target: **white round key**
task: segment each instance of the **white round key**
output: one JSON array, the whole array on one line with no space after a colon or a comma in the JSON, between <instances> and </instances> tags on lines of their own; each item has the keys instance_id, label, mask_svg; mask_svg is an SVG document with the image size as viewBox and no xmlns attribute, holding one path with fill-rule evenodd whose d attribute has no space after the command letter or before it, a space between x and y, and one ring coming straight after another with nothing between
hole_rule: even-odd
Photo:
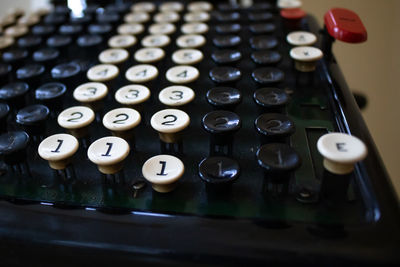
<instances>
[{"instance_id":1,"label":"white round key","mask_svg":"<svg viewBox=\"0 0 400 267\"><path fill-rule=\"evenodd\" d=\"M79 143L77 139L73 136L68 134L55 134L48 137L41 142L38 148L38 153L40 157L48 161L51 168L58 170L65 169L70 162L71 157L75 154L79 147Z\"/></svg>"},{"instance_id":2,"label":"white round key","mask_svg":"<svg viewBox=\"0 0 400 267\"><path fill-rule=\"evenodd\" d=\"M115 35L108 40L108 45L113 48L128 48L136 44L137 40L136 37L135 37L131 35Z\"/></svg>"},{"instance_id":3,"label":"white round key","mask_svg":"<svg viewBox=\"0 0 400 267\"><path fill-rule=\"evenodd\" d=\"M314 71L316 67L316 61L320 60L323 56L323 54L321 50L315 47L307 46L301 46L293 48L290 51L290 55L295 61L295 68L300 71L305 72L307 72Z\"/></svg>"},{"instance_id":4,"label":"white round key","mask_svg":"<svg viewBox=\"0 0 400 267\"><path fill-rule=\"evenodd\" d=\"M211 11L213 8L212 4L208 2L204 1L197 1L189 4L187 8L188 8L189 11Z\"/></svg>"},{"instance_id":5,"label":"white round key","mask_svg":"<svg viewBox=\"0 0 400 267\"><path fill-rule=\"evenodd\" d=\"M136 35L142 33L144 30L145 29L143 25L138 23L124 23L126 24L121 24L117 29L118 34L123 35Z\"/></svg>"},{"instance_id":6,"label":"white round key","mask_svg":"<svg viewBox=\"0 0 400 267\"><path fill-rule=\"evenodd\" d=\"M150 16L148 13L142 12L133 12L135 13L130 13L124 16L124 22L129 23L144 23L150 20Z\"/></svg>"},{"instance_id":7,"label":"white round key","mask_svg":"<svg viewBox=\"0 0 400 267\"><path fill-rule=\"evenodd\" d=\"M203 34L207 32L208 32L209 28L207 24L200 22L192 22L190 23L186 23L181 26L181 32L185 34Z\"/></svg>"},{"instance_id":8,"label":"white round key","mask_svg":"<svg viewBox=\"0 0 400 267\"><path fill-rule=\"evenodd\" d=\"M287 9L300 8L302 6L302 2L299 0L278 0L277 4L278 8L283 9Z\"/></svg>"},{"instance_id":9,"label":"white round key","mask_svg":"<svg viewBox=\"0 0 400 267\"><path fill-rule=\"evenodd\" d=\"M164 58L165 54L164 50L160 48L144 48L137 50L134 55L134 59L139 62L144 63L150 63L159 61Z\"/></svg>"},{"instance_id":10,"label":"white round key","mask_svg":"<svg viewBox=\"0 0 400 267\"><path fill-rule=\"evenodd\" d=\"M156 23L149 26L149 33L152 34L171 34L175 32L176 30L176 28L174 24L168 23Z\"/></svg>"},{"instance_id":11,"label":"white round key","mask_svg":"<svg viewBox=\"0 0 400 267\"><path fill-rule=\"evenodd\" d=\"M139 64L141 65L136 65L128 69L125 75L126 79L132 82L136 82L141 83L149 81L155 79L158 75L158 69L155 67L151 65L145 64Z\"/></svg>"},{"instance_id":12,"label":"white round key","mask_svg":"<svg viewBox=\"0 0 400 267\"><path fill-rule=\"evenodd\" d=\"M209 20L210 20L210 14L205 12L189 12L191 13L186 13L184 16L184 21L189 22L205 22Z\"/></svg>"},{"instance_id":13,"label":"white round key","mask_svg":"<svg viewBox=\"0 0 400 267\"><path fill-rule=\"evenodd\" d=\"M128 155L130 150L129 145L124 139L117 137L113 136L109 136L98 139L89 146L87 153L89 160L94 163L98 166L99 171L105 174L112 174L116 173L122 169L124 160Z\"/></svg>"},{"instance_id":14,"label":"white round key","mask_svg":"<svg viewBox=\"0 0 400 267\"><path fill-rule=\"evenodd\" d=\"M142 173L143 177L151 183L154 190L161 193L166 193L172 191L176 187L176 183L182 176L184 172L184 165L182 161L178 158L170 155L157 155L147 160L144 164L142 168Z\"/></svg>"},{"instance_id":15,"label":"white round key","mask_svg":"<svg viewBox=\"0 0 400 267\"><path fill-rule=\"evenodd\" d=\"M190 103L195 98L195 94L193 90L191 88L184 86L169 86L160 91L159 96L159 101L165 105L170 106L181 106Z\"/></svg>"},{"instance_id":16,"label":"white round key","mask_svg":"<svg viewBox=\"0 0 400 267\"><path fill-rule=\"evenodd\" d=\"M182 48L197 48L203 46L206 42L206 41L205 37L201 35L191 34L189 35L183 35L177 38L176 42L177 46L181 47Z\"/></svg>"},{"instance_id":17,"label":"white round key","mask_svg":"<svg viewBox=\"0 0 400 267\"><path fill-rule=\"evenodd\" d=\"M5 49L13 45L14 43L14 38L10 36L0 36L0 50Z\"/></svg>"},{"instance_id":18,"label":"white round key","mask_svg":"<svg viewBox=\"0 0 400 267\"><path fill-rule=\"evenodd\" d=\"M309 46L314 44L317 40L317 38L313 33L304 31L296 31L288 34L286 39L288 43L294 46Z\"/></svg>"},{"instance_id":19,"label":"white round key","mask_svg":"<svg viewBox=\"0 0 400 267\"><path fill-rule=\"evenodd\" d=\"M59 115L57 119L58 124L62 127L66 129L77 129L82 128L89 125L95 119L95 115L92 109L89 108L84 106L75 106L66 109L62 111Z\"/></svg>"},{"instance_id":20,"label":"white round key","mask_svg":"<svg viewBox=\"0 0 400 267\"><path fill-rule=\"evenodd\" d=\"M186 65L182 65L180 66L176 66L171 68L166 72L166 76L167 80L173 83L179 84L183 84L192 82L198 79L199 75L200 75L198 69L194 67Z\"/></svg>"},{"instance_id":21,"label":"white round key","mask_svg":"<svg viewBox=\"0 0 400 267\"><path fill-rule=\"evenodd\" d=\"M30 26L34 25L40 22L40 16L36 14L27 14L20 18L19 18L17 23L21 25Z\"/></svg>"},{"instance_id":22,"label":"white round key","mask_svg":"<svg viewBox=\"0 0 400 267\"><path fill-rule=\"evenodd\" d=\"M11 14L8 14L6 15L0 19L0 26L5 26L10 25L15 23L16 19L15 15Z\"/></svg>"},{"instance_id":23,"label":"white round key","mask_svg":"<svg viewBox=\"0 0 400 267\"><path fill-rule=\"evenodd\" d=\"M203 58L203 54L200 50L194 49L182 49L175 51L172 55L172 59L174 63L179 64L187 65L196 64L200 62Z\"/></svg>"},{"instance_id":24,"label":"white round key","mask_svg":"<svg viewBox=\"0 0 400 267\"><path fill-rule=\"evenodd\" d=\"M111 64L100 64L92 67L87 71L87 78L92 81L99 82L103 82L112 80L117 77L119 73L119 68Z\"/></svg>"},{"instance_id":25,"label":"white round key","mask_svg":"<svg viewBox=\"0 0 400 267\"><path fill-rule=\"evenodd\" d=\"M10 36L16 38L20 37L28 33L29 29L27 26L23 25L14 25L16 26L12 26L5 29L4 33L6 36Z\"/></svg>"},{"instance_id":26,"label":"white round key","mask_svg":"<svg viewBox=\"0 0 400 267\"><path fill-rule=\"evenodd\" d=\"M81 85L76 88L73 93L73 97L78 101L82 103L88 103L101 100L102 99L107 96L108 90L108 89L106 85L102 83L96 82L89 82Z\"/></svg>"},{"instance_id":27,"label":"white round key","mask_svg":"<svg viewBox=\"0 0 400 267\"><path fill-rule=\"evenodd\" d=\"M170 43L170 39L167 35L163 35L160 34L156 35L150 35L146 36L142 39L141 43L143 47L162 47L166 46Z\"/></svg>"},{"instance_id":28,"label":"white round key","mask_svg":"<svg viewBox=\"0 0 400 267\"><path fill-rule=\"evenodd\" d=\"M152 2L141 2L134 4L131 6L131 10L135 12L152 12L154 11L156 7L155 6Z\"/></svg>"},{"instance_id":29,"label":"white round key","mask_svg":"<svg viewBox=\"0 0 400 267\"><path fill-rule=\"evenodd\" d=\"M184 9L184 5L182 3L178 2L165 2L167 3L163 3L159 6L159 10L163 12L167 12L170 11L179 12L183 10Z\"/></svg>"},{"instance_id":30,"label":"white round key","mask_svg":"<svg viewBox=\"0 0 400 267\"><path fill-rule=\"evenodd\" d=\"M108 64L119 64L126 61L128 59L129 55L128 51L124 50L126 49L115 48L111 48L113 49L109 49L102 51L99 55L99 60L101 63Z\"/></svg>"},{"instance_id":31,"label":"white round key","mask_svg":"<svg viewBox=\"0 0 400 267\"><path fill-rule=\"evenodd\" d=\"M110 111L105 114L102 121L104 126L108 129L112 131L127 131L132 129L136 127L141 121L141 115L135 109L127 108L118 108Z\"/></svg>"},{"instance_id":32,"label":"white round key","mask_svg":"<svg viewBox=\"0 0 400 267\"><path fill-rule=\"evenodd\" d=\"M178 13L170 11L168 12L163 12L155 14L153 18L154 21L160 23L171 23L179 21L180 17Z\"/></svg>"},{"instance_id":33,"label":"white round key","mask_svg":"<svg viewBox=\"0 0 400 267\"><path fill-rule=\"evenodd\" d=\"M181 131L185 129L190 123L190 119L188 115L183 111L176 109L165 109L158 112L153 115L150 122L152 127L157 131L163 133L176 133Z\"/></svg>"},{"instance_id":34,"label":"white round key","mask_svg":"<svg viewBox=\"0 0 400 267\"><path fill-rule=\"evenodd\" d=\"M352 172L355 163L362 160L366 157L367 153L367 149L364 143L359 139L353 136L347 134L341 133L331 133L321 136L317 143L317 147L320 153L324 158L324 167L329 171L336 174L346 174Z\"/></svg>"},{"instance_id":35,"label":"white round key","mask_svg":"<svg viewBox=\"0 0 400 267\"><path fill-rule=\"evenodd\" d=\"M144 102L148 100L149 99L151 94L149 89L143 85L131 84L132 85L127 85L122 87L116 91L115 96L116 101L120 103L121 104L130 106L139 104Z\"/></svg>"}]
</instances>

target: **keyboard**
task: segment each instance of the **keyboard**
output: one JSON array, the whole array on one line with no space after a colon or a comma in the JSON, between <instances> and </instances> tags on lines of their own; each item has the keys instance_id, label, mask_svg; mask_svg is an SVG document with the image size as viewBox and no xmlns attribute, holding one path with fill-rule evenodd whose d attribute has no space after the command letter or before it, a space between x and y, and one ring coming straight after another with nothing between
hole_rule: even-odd
<instances>
[{"instance_id":1,"label":"keyboard","mask_svg":"<svg viewBox=\"0 0 400 267\"><path fill-rule=\"evenodd\" d=\"M276 1L161 1L145 2L123 1L75 1L53 1L53 8L26 13L18 9L3 17L0 41L0 198L0 227L5 265L68 265L72 263L105 265L127 263L178 265L306 264L320 266L327 263L352 265L369 264L399 264L400 218L398 201L355 101L331 52L335 40L353 43L366 41L367 33L359 17L349 9L333 8L326 12L323 29L302 8L299 0Z\"/></svg>"}]
</instances>

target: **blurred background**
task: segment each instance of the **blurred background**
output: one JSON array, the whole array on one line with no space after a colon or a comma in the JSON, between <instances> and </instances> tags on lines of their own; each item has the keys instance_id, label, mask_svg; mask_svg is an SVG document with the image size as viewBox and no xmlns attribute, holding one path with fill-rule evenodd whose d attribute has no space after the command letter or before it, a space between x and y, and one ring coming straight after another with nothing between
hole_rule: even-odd
<instances>
[{"instance_id":1,"label":"blurred background","mask_svg":"<svg viewBox=\"0 0 400 267\"><path fill-rule=\"evenodd\" d=\"M314 15L322 26L324 13L332 7L343 7L356 11L361 18L368 31L368 42L361 44L349 44L338 42L334 44L334 53L350 88L355 92L360 92L366 95L369 101L367 107L362 113L376 144L398 194L400 196L400 163L397 153L400 149L397 139L400 135L400 104L396 101L400 99L399 81L400 75L400 51L399 47L400 39L400 17L398 13L400 6L400 0L386 0L382 1L370 0L303 0L303 9L310 14ZM26 9L34 9L45 6L48 1L44 0L0 0L0 16L4 15L11 7L20 7Z\"/></svg>"}]
</instances>

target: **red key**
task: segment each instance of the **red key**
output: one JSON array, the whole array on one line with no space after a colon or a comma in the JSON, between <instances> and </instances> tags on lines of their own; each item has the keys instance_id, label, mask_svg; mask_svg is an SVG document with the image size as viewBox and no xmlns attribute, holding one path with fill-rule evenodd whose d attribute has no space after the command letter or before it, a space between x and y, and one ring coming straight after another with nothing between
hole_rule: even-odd
<instances>
[{"instance_id":1,"label":"red key","mask_svg":"<svg viewBox=\"0 0 400 267\"><path fill-rule=\"evenodd\" d=\"M363 42L367 40L367 32L361 20L358 15L354 12L350 10L342 8L334 8L325 13L324 19L325 25L329 34L334 38L340 40L344 42L353 43L359 43Z\"/></svg>"},{"instance_id":2,"label":"red key","mask_svg":"<svg viewBox=\"0 0 400 267\"><path fill-rule=\"evenodd\" d=\"M280 15L284 18L290 20L297 20L301 19L306 16L306 12L304 11L300 8L295 8L291 9L283 9L280 11Z\"/></svg>"}]
</instances>

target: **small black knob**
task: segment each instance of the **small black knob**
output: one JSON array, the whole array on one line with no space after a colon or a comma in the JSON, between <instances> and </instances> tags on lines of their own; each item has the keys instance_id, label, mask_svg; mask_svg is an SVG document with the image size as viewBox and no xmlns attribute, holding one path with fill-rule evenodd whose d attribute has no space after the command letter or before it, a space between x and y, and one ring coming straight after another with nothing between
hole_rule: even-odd
<instances>
[{"instance_id":1,"label":"small black knob","mask_svg":"<svg viewBox=\"0 0 400 267\"><path fill-rule=\"evenodd\" d=\"M75 37L82 32L83 28L82 25L76 24L62 24L59 29L59 33L62 35L67 35L73 37Z\"/></svg>"},{"instance_id":2,"label":"small black knob","mask_svg":"<svg viewBox=\"0 0 400 267\"><path fill-rule=\"evenodd\" d=\"M272 84L282 82L284 79L284 72L277 68L267 67L263 67L265 68L259 68L253 71L252 76L255 81L261 84Z\"/></svg>"},{"instance_id":3,"label":"small black knob","mask_svg":"<svg viewBox=\"0 0 400 267\"><path fill-rule=\"evenodd\" d=\"M19 164L26 161L26 149L28 145L29 141L29 136L26 132L20 131L11 132L5 133L0 135L0 156L4 157L4 162L8 165L12 165Z\"/></svg>"},{"instance_id":4,"label":"small black knob","mask_svg":"<svg viewBox=\"0 0 400 267\"><path fill-rule=\"evenodd\" d=\"M15 48L16 49L11 49L4 52L2 55L3 62L6 63L11 64L15 69L25 64L27 57L28 59L29 53L27 49Z\"/></svg>"},{"instance_id":5,"label":"small black knob","mask_svg":"<svg viewBox=\"0 0 400 267\"><path fill-rule=\"evenodd\" d=\"M32 28L32 34L42 37L47 37L54 33L56 29L54 26L48 25L37 25Z\"/></svg>"},{"instance_id":6,"label":"small black knob","mask_svg":"<svg viewBox=\"0 0 400 267\"><path fill-rule=\"evenodd\" d=\"M279 109L285 106L289 101L289 97L287 93L283 90L278 88L260 88L262 89L258 89L253 95L253 98L256 103L263 109L270 111L279 111Z\"/></svg>"},{"instance_id":7,"label":"small black knob","mask_svg":"<svg viewBox=\"0 0 400 267\"><path fill-rule=\"evenodd\" d=\"M258 35L260 36L255 36L250 38L250 45L252 49L259 50L272 49L278 46L279 43L276 37L267 35Z\"/></svg>"},{"instance_id":8,"label":"small black knob","mask_svg":"<svg viewBox=\"0 0 400 267\"><path fill-rule=\"evenodd\" d=\"M231 158L219 156L209 157L202 160L199 165L199 175L202 180L208 185L222 186L226 186L231 184L239 177L240 173L240 168L239 163L235 160Z\"/></svg>"},{"instance_id":9,"label":"small black knob","mask_svg":"<svg viewBox=\"0 0 400 267\"><path fill-rule=\"evenodd\" d=\"M43 64L48 67L52 67L56 63L59 58L60 53L57 49L51 48L43 48L39 50L38 50L33 53L33 59L35 62Z\"/></svg>"},{"instance_id":10,"label":"small black knob","mask_svg":"<svg viewBox=\"0 0 400 267\"><path fill-rule=\"evenodd\" d=\"M274 32L276 30L276 26L272 23L259 23L255 24L251 24L249 28L252 33L257 34L266 34Z\"/></svg>"},{"instance_id":11,"label":"small black knob","mask_svg":"<svg viewBox=\"0 0 400 267\"><path fill-rule=\"evenodd\" d=\"M43 77L45 72L45 68L43 65L39 64L28 64L16 70L16 76L18 80L24 81L31 85L32 87L36 87L40 82L41 78Z\"/></svg>"},{"instance_id":12,"label":"small black knob","mask_svg":"<svg viewBox=\"0 0 400 267\"><path fill-rule=\"evenodd\" d=\"M226 48L238 46L241 42L241 40L240 36L236 35L221 35L213 38L213 44L217 47L222 48Z\"/></svg>"},{"instance_id":13,"label":"small black knob","mask_svg":"<svg viewBox=\"0 0 400 267\"><path fill-rule=\"evenodd\" d=\"M272 65L278 63L282 58L281 54L278 52L276 51L263 50L259 51L256 51L251 54L251 58L256 64L265 65Z\"/></svg>"},{"instance_id":14,"label":"small black knob","mask_svg":"<svg viewBox=\"0 0 400 267\"><path fill-rule=\"evenodd\" d=\"M293 121L287 116L283 114L275 113L266 113L259 116L255 121L255 127L257 131L261 134L263 143L268 142L274 141L276 142L285 140L285 138L291 135L295 132L295 126Z\"/></svg>"},{"instance_id":15,"label":"small black knob","mask_svg":"<svg viewBox=\"0 0 400 267\"><path fill-rule=\"evenodd\" d=\"M68 62L70 63L66 63L60 64L56 66L51 70L51 74L52 78L67 85L68 88L73 88L78 84L81 82L79 78L80 78L81 69L79 65L76 63Z\"/></svg>"},{"instance_id":16,"label":"small black knob","mask_svg":"<svg viewBox=\"0 0 400 267\"><path fill-rule=\"evenodd\" d=\"M46 105L52 110L59 111L63 109L63 103L62 99L66 92L66 87L64 84L56 82L50 82L52 83L47 83L42 85L35 90L35 98L39 101Z\"/></svg>"},{"instance_id":17,"label":"small black knob","mask_svg":"<svg viewBox=\"0 0 400 267\"><path fill-rule=\"evenodd\" d=\"M248 18L252 21L267 21L272 20L274 16L273 15L271 12L251 12L253 13L249 13Z\"/></svg>"},{"instance_id":18,"label":"small black knob","mask_svg":"<svg viewBox=\"0 0 400 267\"><path fill-rule=\"evenodd\" d=\"M96 34L104 36L108 36L111 32L113 28L110 24L90 24L88 27L88 32L91 34Z\"/></svg>"},{"instance_id":19,"label":"small black knob","mask_svg":"<svg viewBox=\"0 0 400 267\"><path fill-rule=\"evenodd\" d=\"M0 103L0 133L8 131L7 130L7 117L9 113L10 109L8 105L4 103Z\"/></svg>"},{"instance_id":20,"label":"small black knob","mask_svg":"<svg viewBox=\"0 0 400 267\"><path fill-rule=\"evenodd\" d=\"M49 109L43 105L38 104L34 105L31 105L19 110L16 116L16 122L23 127L28 134L32 136L38 136L43 134L46 130L45 123L48 117L49 113Z\"/></svg>"},{"instance_id":21,"label":"small black knob","mask_svg":"<svg viewBox=\"0 0 400 267\"><path fill-rule=\"evenodd\" d=\"M215 107L216 109L233 110L242 100L242 96L241 92L237 89L230 87L216 87L209 90L206 95L206 100L207 98L208 103Z\"/></svg>"},{"instance_id":22,"label":"small black knob","mask_svg":"<svg viewBox=\"0 0 400 267\"><path fill-rule=\"evenodd\" d=\"M221 22L229 22L236 21L240 19L240 13L238 12L234 12L226 13L220 12L215 14L217 20Z\"/></svg>"},{"instance_id":23,"label":"small black knob","mask_svg":"<svg viewBox=\"0 0 400 267\"><path fill-rule=\"evenodd\" d=\"M215 28L217 33L224 34L229 34L236 33L240 32L241 28L241 25L236 23L234 24L225 24L217 25Z\"/></svg>"},{"instance_id":24,"label":"small black knob","mask_svg":"<svg viewBox=\"0 0 400 267\"><path fill-rule=\"evenodd\" d=\"M18 39L17 43L20 48L29 50L30 51L37 49L41 44L42 43L42 39L40 36L34 35L27 35L29 36L24 36Z\"/></svg>"},{"instance_id":25,"label":"small black knob","mask_svg":"<svg viewBox=\"0 0 400 267\"><path fill-rule=\"evenodd\" d=\"M3 85L10 81L12 78L12 66L10 64L0 63L0 85Z\"/></svg>"},{"instance_id":26,"label":"small black knob","mask_svg":"<svg viewBox=\"0 0 400 267\"><path fill-rule=\"evenodd\" d=\"M27 83L21 82L17 82L15 83L10 83L5 85L1 88L0 89L0 99L3 100L9 104L11 108L18 109L24 106L25 104L25 96L29 90L29 86Z\"/></svg>"},{"instance_id":27,"label":"small black knob","mask_svg":"<svg viewBox=\"0 0 400 267\"><path fill-rule=\"evenodd\" d=\"M214 67L214 68L210 70L209 75L211 79L212 80L217 83L232 83L237 81L241 79L242 74L240 70L237 68L225 66L220 66L222 67Z\"/></svg>"},{"instance_id":28,"label":"small black knob","mask_svg":"<svg viewBox=\"0 0 400 267\"><path fill-rule=\"evenodd\" d=\"M52 25L59 25L65 22L66 20L66 16L62 14L58 13L51 13L47 15L46 15L43 20L45 24Z\"/></svg>"},{"instance_id":29,"label":"small black knob","mask_svg":"<svg viewBox=\"0 0 400 267\"><path fill-rule=\"evenodd\" d=\"M83 14L83 16L70 16L70 20L69 20L71 24L76 24L84 26L88 24L92 21L93 17L89 14ZM85 11L86 13L86 10Z\"/></svg>"},{"instance_id":30,"label":"small black knob","mask_svg":"<svg viewBox=\"0 0 400 267\"><path fill-rule=\"evenodd\" d=\"M212 53L211 58L218 64L229 64L238 62L242 57L242 55L240 51L236 50L231 50L226 49L222 50L218 50Z\"/></svg>"}]
</instances>

